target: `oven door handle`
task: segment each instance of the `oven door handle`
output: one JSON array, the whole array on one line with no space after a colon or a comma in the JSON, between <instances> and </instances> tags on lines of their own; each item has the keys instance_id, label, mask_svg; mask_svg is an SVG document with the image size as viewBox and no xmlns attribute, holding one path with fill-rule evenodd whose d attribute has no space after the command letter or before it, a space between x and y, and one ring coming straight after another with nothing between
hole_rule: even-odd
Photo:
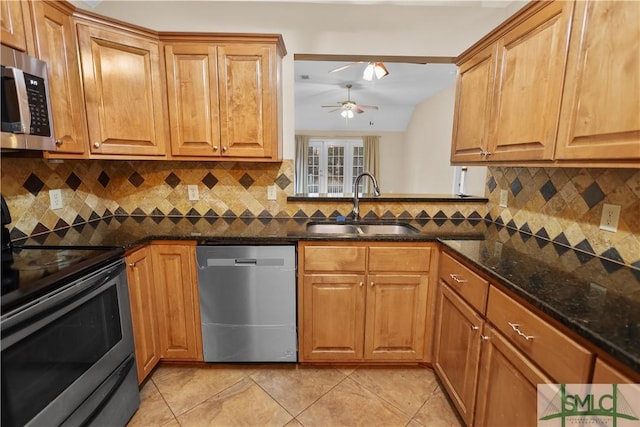
<instances>
[{"instance_id":1,"label":"oven door handle","mask_svg":"<svg viewBox=\"0 0 640 427\"><path fill-rule=\"evenodd\" d=\"M130 370L134 368L135 358L131 356L106 380L92 393L74 413L61 424L61 427L80 426L88 426L99 415L102 410L109 402L112 397L119 389L121 385L125 380Z\"/></svg>"},{"instance_id":2,"label":"oven door handle","mask_svg":"<svg viewBox=\"0 0 640 427\"><path fill-rule=\"evenodd\" d=\"M106 267L86 278L74 281L54 294L39 298L29 305L6 315L2 317L2 327L1 336L3 348L7 348L24 337L36 331L69 312L99 293L105 288L112 285L111 282L117 277L124 265L123 260L117 264Z\"/></svg>"}]
</instances>

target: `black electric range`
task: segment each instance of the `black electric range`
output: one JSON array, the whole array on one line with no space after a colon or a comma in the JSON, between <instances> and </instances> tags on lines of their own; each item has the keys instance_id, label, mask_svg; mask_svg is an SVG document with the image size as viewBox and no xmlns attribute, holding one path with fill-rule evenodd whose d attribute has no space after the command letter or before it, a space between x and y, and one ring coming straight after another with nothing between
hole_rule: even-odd
<instances>
[{"instance_id":1,"label":"black electric range","mask_svg":"<svg viewBox=\"0 0 640 427\"><path fill-rule=\"evenodd\" d=\"M75 247L12 247L10 256L3 250L3 260L1 266L1 282L0 309L2 313L25 304L55 289L81 277L102 266L114 260L123 256L124 252L122 248L103 247L99 248Z\"/></svg>"},{"instance_id":2,"label":"black electric range","mask_svg":"<svg viewBox=\"0 0 640 427\"><path fill-rule=\"evenodd\" d=\"M124 255L124 249L117 247L55 246L18 246L13 244L10 239L10 235L6 225L11 222L11 217L4 198L0 196L1 200L2 221L0 279L1 277L0 310L3 314L10 310L21 306L76 279Z\"/></svg>"}]
</instances>

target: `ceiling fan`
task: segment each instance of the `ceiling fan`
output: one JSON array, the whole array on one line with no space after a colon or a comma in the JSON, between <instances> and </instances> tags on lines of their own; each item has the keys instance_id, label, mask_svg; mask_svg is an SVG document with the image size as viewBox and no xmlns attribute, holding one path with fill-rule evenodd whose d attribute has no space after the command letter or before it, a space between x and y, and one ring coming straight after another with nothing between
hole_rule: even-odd
<instances>
[{"instance_id":1,"label":"ceiling fan","mask_svg":"<svg viewBox=\"0 0 640 427\"><path fill-rule=\"evenodd\" d=\"M363 79L370 81L372 80L374 76L378 79L383 78L390 73L382 62L368 62L368 63L364 70L363 75ZM334 69L329 71L331 73L337 72L349 68L358 64L364 63L364 61L357 61Z\"/></svg>"},{"instance_id":2,"label":"ceiling fan","mask_svg":"<svg viewBox=\"0 0 640 427\"><path fill-rule=\"evenodd\" d=\"M378 110L379 106L374 106L357 104L354 100L351 100L350 96L351 84L347 84L346 87L348 90L348 96L346 101L339 102L338 105L324 105L320 107L325 108L334 108L328 112L340 111L340 116L347 118L352 118L355 116L354 112L359 114L363 113L365 109L371 109Z\"/></svg>"}]
</instances>

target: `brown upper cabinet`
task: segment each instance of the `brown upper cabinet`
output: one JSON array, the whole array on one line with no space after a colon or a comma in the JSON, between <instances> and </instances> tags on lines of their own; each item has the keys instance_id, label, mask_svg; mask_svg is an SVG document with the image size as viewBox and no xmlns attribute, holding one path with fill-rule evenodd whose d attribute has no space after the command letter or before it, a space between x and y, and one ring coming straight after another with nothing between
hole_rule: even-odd
<instances>
[{"instance_id":1,"label":"brown upper cabinet","mask_svg":"<svg viewBox=\"0 0 640 427\"><path fill-rule=\"evenodd\" d=\"M30 54L34 54L34 34L32 28L31 6L35 3L25 1L5 0L0 0L0 40L2 44Z\"/></svg>"},{"instance_id":2,"label":"brown upper cabinet","mask_svg":"<svg viewBox=\"0 0 640 427\"><path fill-rule=\"evenodd\" d=\"M281 37L269 35L220 35L207 40L187 35L163 34L169 106L169 115L171 126L171 155L176 158L194 157L199 158L257 159L279 161L282 157L282 137L280 127L281 92L278 84L282 57L285 52Z\"/></svg>"},{"instance_id":3,"label":"brown upper cabinet","mask_svg":"<svg viewBox=\"0 0 640 427\"><path fill-rule=\"evenodd\" d=\"M509 165L635 167L640 156L640 94L639 79L640 47L636 41L640 35L640 4L633 2L554 1L550 2L532 2L512 18L461 55L457 62L459 66L451 159L452 164L476 164L490 162Z\"/></svg>"},{"instance_id":4,"label":"brown upper cabinet","mask_svg":"<svg viewBox=\"0 0 640 427\"><path fill-rule=\"evenodd\" d=\"M54 136L58 151L45 153L48 158L87 158L88 154L86 120L77 55L77 44L74 25L71 15L73 10L67 2L38 2L37 6L42 9L36 15L38 30L38 45L39 57L47 63L54 130Z\"/></svg>"},{"instance_id":5,"label":"brown upper cabinet","mask_svg":"<svg viewBox=\"0 0 640 427\"><path fill-rule=\"evenodd\" d=\"M91 154L141 156L161 156L165 154L165 101L159 42L151 37L131 32L125 29L79 20L77 24L78 38Z\"/></svg>"},{"instance_id":6,"label":"brown upper cabinet","mask_svg":"<svg viewBox=\"0 0 640 427\"><path fill-rule=\"evenodd\" d=\"M640 1L578 1L575 7L573 23L556 150L556 158L560 160L581 160L608 159L618 161L634 159L636 168L640 157Z\"/></svg>"}]
</instances>

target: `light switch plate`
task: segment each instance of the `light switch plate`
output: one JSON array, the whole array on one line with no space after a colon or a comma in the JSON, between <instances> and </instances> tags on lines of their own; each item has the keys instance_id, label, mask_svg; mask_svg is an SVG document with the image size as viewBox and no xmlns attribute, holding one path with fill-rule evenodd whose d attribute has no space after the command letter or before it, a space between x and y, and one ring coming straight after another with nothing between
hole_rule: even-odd
<instances>
[{"instance_id":1,"label":"light switch plate","mask_svg":"<svg viewBox=\"0 0 640 427\"><path fill-rule=\"evenodd\" d=\"M199 200L199 195L198 186L196 185L189 185L187 186L188 190L188 197L190 201L195 201Z\"/></svg>"},{"instance_id":2,"label":"light switch plate","mask_svg":"<svg viewBox=\"0 0 640 427\"><path fill-rule=\"evenodd\" d=\"M267 186L267 199L270 200L275 200L277 199L276 184Z\"/></svg>"},{"instance_id":3,"label":"light switch plate","mask_svg":"<svg viewBox=\"0 0 640 427\"><path fill-rule=\"evenodd\" d=\"M621 209L621 205L605 204L603 206L600 224L600 229L611 232L617 232L618 225Z\"/></svg>"},{"instance_id":4,"label":"light switch plate","mask_svg":"<svg viewBox=\"0 0 640 427\"><path fill-rule=\"evenodd\" d=\"M63 203L61 191L60 189L49 190L50 204L50 208L53 210L62 209L63 207Z\"/></svg>"},{"instance_id":5,"label":"light switch plate","mask_svg":"<svg viewBox=\"0 0 640 427\"><path fill-rule=\"evenodd\" d=\"M508 191L506 190L501 190L500 193L500 199L499 206L502 207L507 207L508 199Z\"/></svg>"}]
</instances>

